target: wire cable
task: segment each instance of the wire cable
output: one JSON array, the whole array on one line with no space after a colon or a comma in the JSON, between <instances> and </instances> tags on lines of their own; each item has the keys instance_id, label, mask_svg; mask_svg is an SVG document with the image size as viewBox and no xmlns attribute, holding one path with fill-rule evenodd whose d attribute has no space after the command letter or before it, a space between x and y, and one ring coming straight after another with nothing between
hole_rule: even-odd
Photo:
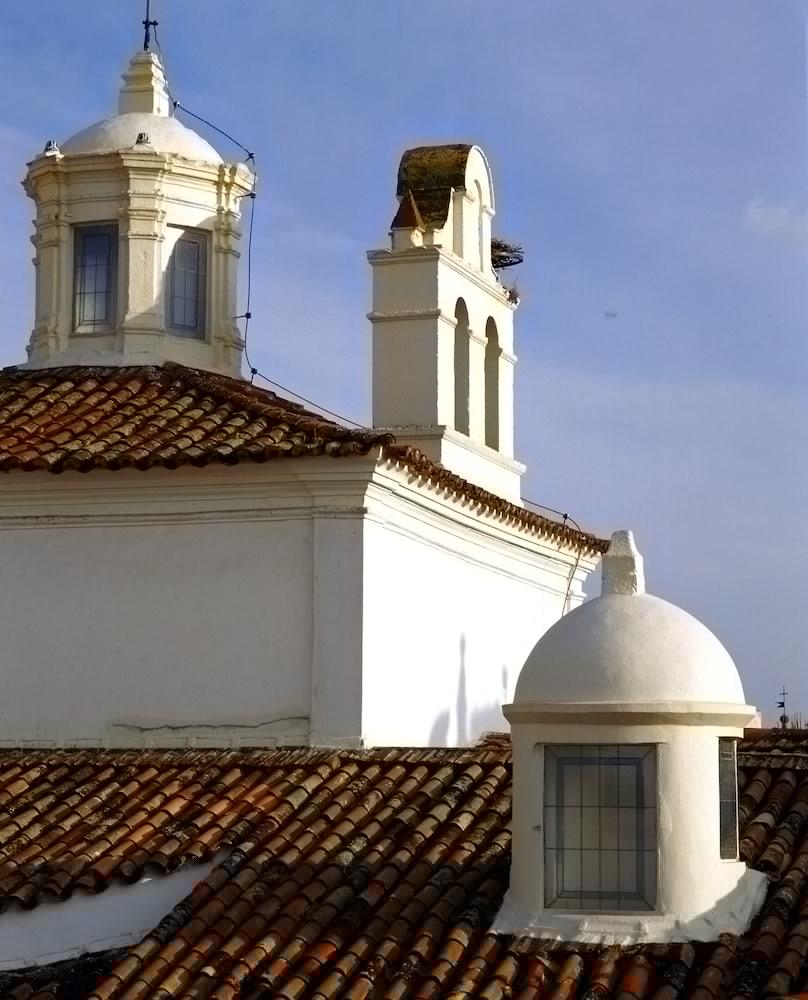
<instances>
[{"instance_id":1,"label":"wire cable","mask_svg":"<svg viewBox=\"0 0 808 1000\"><path fill-rule=\"evenodd\" d=\"M205 125L229 140L247 154L247 161L255 161L255 154L229 133L218 127L208 120L192 111L185 106L177 99L173 99L172 103L175 110L179 110Z\"/></svg>"},{"instance_id":2,"label":"wire cable","mask_svg":"<svg viewBox=\"0 0 808 1000\"><path fill-rule=\"evenodd\" d=\"M251 309L252 291L252 253L255 211L257 172L253 168L253 177L252 188L248 196L250 200L250 212L248 228L246 282L246 297L245 312L235 319L244 318L243 338L245 359L250 371L250 379L251 385L255 376L261 374L252 363L249 355L248 340L249 326L252 315ZM250 153L252 160L255 168L255 157Z\"/></svg>"},{"instance_id":3,"label":"wire cable","mask_svg":"<svg viewBox=\"0 0 808 1000\"><path fill-rule=\"evenodd\" d=\"M562 610L562 615L566 613L573 584L580 562L581 556L581 551L579 548L576 557L575 562L571 570L564 599Z\"/></svg>"},{"instance_id":4,"label":"wire cable","mask_svg":"<svg viewBox=\"0 0 808 1000\"><path fill-rule=\"evenodd\" d=\"M257 377L272 386L319 411L344 423L349 424L358 429L371 431L373 429L364 424L360 423L327 408L275 381L271 379L259 370L255 369L250 369Z\"/></svg>"}]
</instances>

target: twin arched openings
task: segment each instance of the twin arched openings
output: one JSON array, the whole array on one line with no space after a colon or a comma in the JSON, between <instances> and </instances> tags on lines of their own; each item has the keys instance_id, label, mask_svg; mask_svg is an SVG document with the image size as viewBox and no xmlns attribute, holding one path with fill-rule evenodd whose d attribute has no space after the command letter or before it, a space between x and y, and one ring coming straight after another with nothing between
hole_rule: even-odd
<instances>
[{"instance_id":1,"label":"twin arched openings","mask_svg":"<svg viewBox=\"0 0 808 1000\"><path fill-rule=\"evenodd\" d=\"M455 312L454 373L455 403L455 429L464 434L469 435L471 426L470 405L472 399L480 397L471 391L471 373L470 357L471 343L468 311L464 301L461 297L457 302ZM482 404L484 444L494 449L499 449L499 360L501 352L496 324L493 318L489 316L485 329L485 344Z\"/></svg>"}]
</instances>

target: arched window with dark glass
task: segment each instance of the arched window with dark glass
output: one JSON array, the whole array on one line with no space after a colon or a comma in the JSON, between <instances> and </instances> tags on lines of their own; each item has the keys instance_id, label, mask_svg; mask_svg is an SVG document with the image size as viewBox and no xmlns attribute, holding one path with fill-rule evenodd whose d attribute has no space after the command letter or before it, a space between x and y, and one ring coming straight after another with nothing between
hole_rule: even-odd
<instances>
[{"instance_id":1,"label":"arched window with dark glass","mask_svg":"<svg viewBox=\"0 0 808 1000\"><path fill-rule=\"evenodd\" d=\"M455 414L455 429L464 434L469 434L469 412L470 368L469 361L470 341L468 312L465 301L461 298L457 300L455 312L454 372Z\"/></svg>"},{"instance_id":2,"label":"arched window with dark glass","mask_svg":"<svg viewBox=\"0 0 808 1000\"><path fill-rule=\"evenodd\" d=\"M73 289L74 327L77 332L89 332L113 326L116 296L117 268L118 227L112 224L79 226L74 229L74 284Z\"/></svg>"},{"instance_id":3,"label":"arched window with dark glass","mask_svg":"<svg viewBox=\"0 0 808 1000\"><path fill-rule=\"evenodd\" d=\"M176 336L200 339L206 336L207 233L196 230L183 230L176 240L170 255L166 278L166 324L168 332Z\"/></svg>"}]
</instances>

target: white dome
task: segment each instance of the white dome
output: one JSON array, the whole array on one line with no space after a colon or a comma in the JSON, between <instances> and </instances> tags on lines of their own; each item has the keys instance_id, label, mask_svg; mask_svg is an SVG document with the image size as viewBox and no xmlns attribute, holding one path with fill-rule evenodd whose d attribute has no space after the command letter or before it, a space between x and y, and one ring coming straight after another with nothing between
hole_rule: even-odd
<instances>
[{"instance_id":1,"label":"white dome","mask_svg":"<svg viewBox=\"0 0 808 1000\"><path fill-rule=\"evenodd\" d=\"M603 561L604 593L562 617L537 643L523 667L516 686L514 704L572 702L619 703L699 702L744 704L744 694L739 674L727 650L706 626L679 607L644 592L642 561L629 532L617 532Z\"/></svg>"},{"instance_id":2,"label":"white dome","mask_svg":"<svg viewBox=\"0 0 808 1000\"><path fill-rule=\"evenodd\" d=\"M157 152L176 155L195 160L218 164L223 162L217 151L202 137L175 118L139 111L116 115L98 122L81 131L60 145L61 153L68 154L106 153L131 149L135 144L139 133L147 133L152 148Z\"/></svg>"}]
</instances>

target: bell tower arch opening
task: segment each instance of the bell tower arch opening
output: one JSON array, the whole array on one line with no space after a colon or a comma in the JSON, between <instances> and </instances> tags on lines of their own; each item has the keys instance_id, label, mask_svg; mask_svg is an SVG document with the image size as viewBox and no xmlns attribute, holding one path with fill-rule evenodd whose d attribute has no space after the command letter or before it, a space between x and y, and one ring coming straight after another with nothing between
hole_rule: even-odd
<instances>
[{"instance_id":1,"label":"bell tower arch opening","mask_svg":"<svg viewBox=\"0 0 808 1000\"><path fill-rule=\"evenodd\" d=\"M499 393L500 367L500 359L501 353L497 328L494 318L489 317L486 323L485 335L485 445L491 448L498 449L500 440L499 427L499 419L500 397Z\"/></svg>"},{"instance_id":2,"label":"bell tower arch opening","mask_svg":"<svg viewBox=\"0 0 808 1000\"><path fill-rule=\"evenodd\" d=\"M455 408L454 428L464 434L469 435L469 379L470 335L468 310L463 299L459 297L455 309L454 374L454 386Z\"/></svg>"}]
</instances>

